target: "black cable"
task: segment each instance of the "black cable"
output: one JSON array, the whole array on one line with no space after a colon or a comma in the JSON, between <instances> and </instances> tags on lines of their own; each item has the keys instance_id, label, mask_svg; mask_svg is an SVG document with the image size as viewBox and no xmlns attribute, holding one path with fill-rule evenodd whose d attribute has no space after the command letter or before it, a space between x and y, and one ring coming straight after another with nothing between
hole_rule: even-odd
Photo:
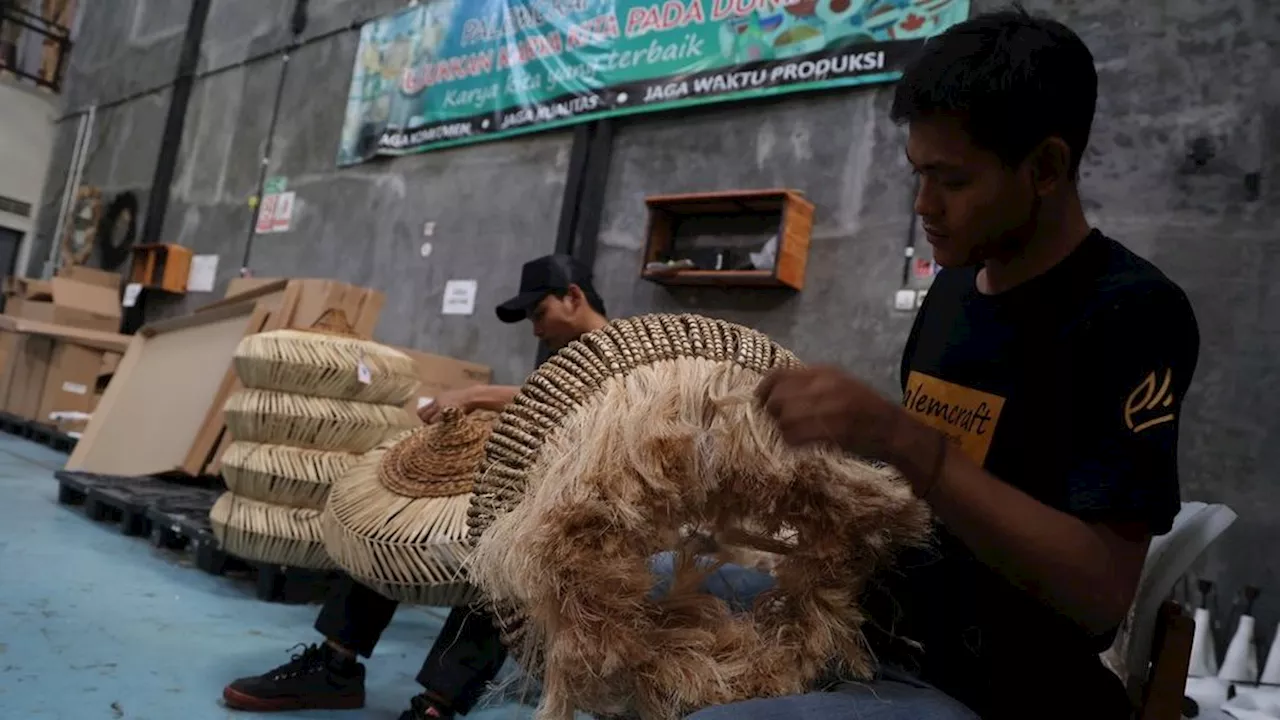
<instances>
[{"instance_id":1,"label":"black cable","mask_svg":"<svg viewBox=\"0 0 1280 720\"><path fill-rule=\"evenodd\" d=\"M267 176L268 166L267 160L270 158L274 143L274 138L291 55L303 44L298 40L307 23L307 0L296 0L291 18L291 27L293 42L283 53L280 73L267 132L266 140L259 168L259 174L254 196L257 200L254 205L252 216L247 229L246 242L241 265L241 269L247 269L256 233L256 229L262 206L262 196Z\"/></svg>"}]
</instances>

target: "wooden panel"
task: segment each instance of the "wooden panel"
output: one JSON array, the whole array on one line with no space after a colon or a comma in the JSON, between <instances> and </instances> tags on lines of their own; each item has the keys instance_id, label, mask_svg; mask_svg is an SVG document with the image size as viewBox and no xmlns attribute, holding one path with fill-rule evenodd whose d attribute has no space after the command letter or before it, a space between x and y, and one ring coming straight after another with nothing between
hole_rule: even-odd
<instances>
[{"instance_id":1,"label":"wooden panel","mask_svg":"<svg viewBox=\"0 0 1280 720\"><path fill-rule=\"evenodd\" d=\"M197 315L201 322L171 325L169 330L135 336L66 466L70 470L130 476L155 474L180 469L218 391L235 350L251 320L254 310L252 303Z\"/></svg>"},{"instance_id":2,"label":"wooden panel","mask_svg":"<svg viewBox=\"0 0 1280 720\"><path fill-rule=\"evenodd\" d=\"M223 409L227 399L239 385L233 369L229 369L225 373L202 422L200 428L192 442L182 465L182 470L189 475L195 476L202 473L219 441L225 424ZM245 336L261 332L269 318L271 312L261 304L257 303L245 329Z\"/></svg>"},{"instance_id":3,"label":"wooden panel","mask_svg":"<svg viewBox=\"0 0 1280 720\"><path fill-rule=\"evenodd\" d=\"M813 205L797 195L792 194L789 198L784 212L775 272L780 282L796 290L803 290L813 222Z\"/></svg>"}]
</instances>

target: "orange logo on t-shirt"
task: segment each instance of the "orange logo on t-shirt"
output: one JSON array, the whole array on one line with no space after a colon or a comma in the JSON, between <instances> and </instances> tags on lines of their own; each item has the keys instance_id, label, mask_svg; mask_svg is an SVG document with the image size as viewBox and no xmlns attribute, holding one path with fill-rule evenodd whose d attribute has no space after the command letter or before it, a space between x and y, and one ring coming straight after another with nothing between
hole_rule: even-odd
<instances>
[{"instance_id":1,"label":"orange logo on t-shirt","mask_svg":"<svg viewBox=\"0 0 1280 720\"><path fill-rule=\"evenodd\" d=\"M942 432L954 444L979 464L984 463L1005 401L1002 397L939 379L913 370L909 375L902 405L925 424Z\"/></svg>"},{"instance_id":2,"label":"orange logo on t-shirt","mask_svg":"<svg viewBox=\"0 0 1280 720\"><path fill-rule=\"evenodd\" d=\"M1150 373L1130 394L1124 406L1123 413L1126 426L1136 434L1152 427L1173 421L1176 414L1172 409L1175 401L1174 394L1170 391L1172 375L1171 369L1166 369L1163 380L1158 386L1156 372Z\"/></svg>"}]
</instances>

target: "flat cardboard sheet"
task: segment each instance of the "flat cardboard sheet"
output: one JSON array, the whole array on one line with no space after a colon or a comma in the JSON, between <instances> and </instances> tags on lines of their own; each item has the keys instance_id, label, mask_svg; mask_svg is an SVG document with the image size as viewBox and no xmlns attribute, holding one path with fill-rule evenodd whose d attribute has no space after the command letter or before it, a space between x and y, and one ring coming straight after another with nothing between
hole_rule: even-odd
<instances>
[{"instance_id":1,"label":"flat cardboard sheet","mask_svg":"<svg viewBox=\"0 0 1280 720\"><path fill-rule=\"evenodd\" d=\"M175 319L146 327L135 336L66 466L68 470L131 476L156 474L180 469L231 364L233 353L255 316L255 305L248 303Z\"/></svg>"}]
</instances>

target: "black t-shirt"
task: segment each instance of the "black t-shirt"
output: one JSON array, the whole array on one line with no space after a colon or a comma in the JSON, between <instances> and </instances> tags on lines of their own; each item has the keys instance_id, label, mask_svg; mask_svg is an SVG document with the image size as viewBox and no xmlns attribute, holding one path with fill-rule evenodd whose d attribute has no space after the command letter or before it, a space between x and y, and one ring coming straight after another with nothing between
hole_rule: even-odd
<instances>
[{"instance_id":1,"label":"black t-shirt","mask_svg":"<svg viewBox=\"0 0 1280 720\"><path fill-rule=\"evenodd\" d=\"M1155 534L1167 532L1178 510L1177 439L1181 404L1197 362L1199 340L1195 317L1183 292L1153 266L1095 230L1075 252L1048 272L1009 291L985 296L976 289L977 268L945 270L938 275L911 333L902 363L903 405L921 420L939 429L994 476L1047 504L1089 522L1142 522ZM1069 717L1102 720L1129 716L1121 681L1103 667L1098 657L1115 635L1092 636L983 564L940 523L932 547L902 553L892 571L874 581L866 599L869 639L880 660L905 666L987 719Z\"/></svg>"}]
</instances>

